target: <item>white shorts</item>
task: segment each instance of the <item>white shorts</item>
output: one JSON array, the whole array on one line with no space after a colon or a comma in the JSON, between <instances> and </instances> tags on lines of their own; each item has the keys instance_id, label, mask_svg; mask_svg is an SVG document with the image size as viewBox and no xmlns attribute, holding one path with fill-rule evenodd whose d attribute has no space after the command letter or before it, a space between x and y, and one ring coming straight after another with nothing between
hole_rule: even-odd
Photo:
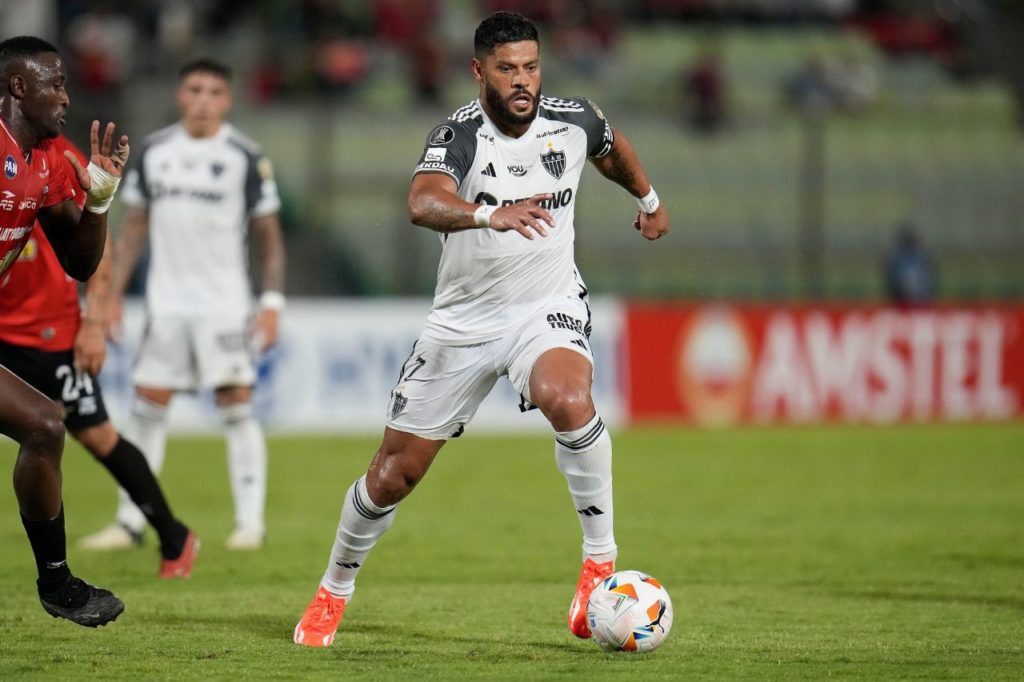
<instances>
[{"instance_id":1,"label":"white shorts","mask_svg":"<svg viewBox=\"0 0 1024 682\"><path fill-rule=\"evenodd\" d=\"M217 316L204 317L160 317L147 319L133 374L133 383L138 386L191 391L201 388L214 388L254 385L256 376L253 357L250 349L249 316Z\"/></svg>"},{"instance_id":2,"label":"white shorts","mask_svg":"<svg viewBox=\"0 0 1024 682\"><path fill-rule=\"evenodd\" d=\"M499 378L505 374L522 398L520 410L530 409L529 379L535 362L545 351L555 348L566 348L581 354L594 363L589 341L590 311L586 301L579 298L568 298L538 311L535 317L504 337L484 343L462 346L439 344L421 336L403 367L398 385L392 390L385 421L390 428L434 440L446 440L460 435Z\"/></svg>"}]
</instances>

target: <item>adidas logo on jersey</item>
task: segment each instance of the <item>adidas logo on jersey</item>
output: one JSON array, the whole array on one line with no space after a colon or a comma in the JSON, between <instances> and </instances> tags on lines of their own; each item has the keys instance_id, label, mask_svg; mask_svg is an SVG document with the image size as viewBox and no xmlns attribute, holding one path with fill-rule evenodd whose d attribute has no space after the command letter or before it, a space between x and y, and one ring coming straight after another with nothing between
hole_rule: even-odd
<instances>
[{"instance_id":1,"label":"adidas logo on jersey","mask_svg":"<svg viewBox=\"0 0 1024 682\"><path fill-rule=\"evenodd\" d=\"M485 168L481 172L482 175L490 177L496 177L496 173L492 163L489 162Z\"/></svg>"}]
</instances>

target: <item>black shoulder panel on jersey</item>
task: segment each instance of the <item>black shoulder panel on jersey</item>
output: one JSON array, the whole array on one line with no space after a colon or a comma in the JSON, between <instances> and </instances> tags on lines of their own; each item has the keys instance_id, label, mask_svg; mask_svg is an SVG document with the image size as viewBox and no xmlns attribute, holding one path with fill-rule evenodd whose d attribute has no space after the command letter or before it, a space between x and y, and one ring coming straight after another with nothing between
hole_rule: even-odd
<instances>
[{"instance_id":1,"label":"black shoulder panel on jersey","mask_svg":"<svg viewBox=\"0 0 1024 682\"><path fill-rule=\"evenodd\" d=\"M584 97L575 97L568 99L563 99L546 96L542 96L540 105L542 116L551 120L562 121L576 125L584 129L587 136L588 156L598 158L605 156L611 149L614 142L614 135L610 125L599 108Z\"/></svg>"},{"instance_id":2,"label":"black shoulder panel on jersey","mask_svg":"<svg viewBox=\"0 0 1024 682\"><path fill-rule=\"evenodd\" d=\"M259 163L263 157L260 148L247 138L233 134L226 139L228 144L242 152L246 158L245 181L244 187L245 197L245 206L247 211L252 210L258 203L262 194L262 178L258 169Z\"/></svg>"},{"instance_id":3,"label":"black shoulder panel on jersey","mask_svg":"<svg viewBox=\"0 0 1024 682\"><path fill-rule=\"evenodd\" d=\"M449 175L460 185L472 166L478 142L477 132L484 121L478 104L474 102L455 111L449 119L435 126L427 136L423 153L414 170L414 175L425 172L437 172Z\"/></svg>"}]
</instances>

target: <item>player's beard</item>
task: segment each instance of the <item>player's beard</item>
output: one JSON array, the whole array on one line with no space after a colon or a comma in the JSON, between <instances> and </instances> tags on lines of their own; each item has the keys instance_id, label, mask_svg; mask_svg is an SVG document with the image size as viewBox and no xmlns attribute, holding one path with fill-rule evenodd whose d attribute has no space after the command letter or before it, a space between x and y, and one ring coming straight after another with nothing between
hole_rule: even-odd
<instances>
[{"instance_id":1,"label":"player's beard","mask_svg":"<svg viewBox=\"0 0 1024 682\"><path fill-rule=\"evenodd\" d=\"M510 106L512 99L522 93L522 91L515 91L507 98L503 98L500 92L489 83L485 81L485 98L490 110L503 124L514 127L532 123L538 114L541 89L538 85L537 93L530 93L533 105L531 110L522 114L515 113Z\"/></svg>"}]
</instances>

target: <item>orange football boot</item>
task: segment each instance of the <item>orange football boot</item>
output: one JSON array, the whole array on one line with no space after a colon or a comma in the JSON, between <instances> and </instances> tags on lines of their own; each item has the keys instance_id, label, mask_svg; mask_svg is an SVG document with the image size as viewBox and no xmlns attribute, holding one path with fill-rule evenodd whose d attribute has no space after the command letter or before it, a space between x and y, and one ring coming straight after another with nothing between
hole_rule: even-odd
<instances>
[{"instance_id":1,"label":"orange football boot","mask_svg":"<svg viewBox=\"0 0 1024 682\"><path fill-rule=\"evenodd\" d=\"M191 576L192 569L201 545L199 539L193 531L189 530L181 553L178 558L169 560L165 559L161 561L159 578L166 579L186 578Z\"/></svg>"},{"instance_id":2,"label":"orange football boot","mask_svg":"<svg viewBox=\"0 0 1024 682\"><path fill-rule=\"evenodd\" d=\"M326 647L331 645L344 612L347 599L334 596L321 586L307 608L302 618L295 628L293 638L294 643L301 645L315 647Z\"/></svg>"},{"instance_id":3,"label":"orange football boot","mask_svg":"<svg viewBox=\"0 0 1024 682\"><path fill-rule=\"evenodd\" d=\"M588 557L582 566L575 594L569 610L567 619L569 629L576 637L585 639L592 637L587 617L587 608L592 591L598 584L614 572L614 561L609 561L602 563L597 563Z\"/></svg>"}]
</instances>

